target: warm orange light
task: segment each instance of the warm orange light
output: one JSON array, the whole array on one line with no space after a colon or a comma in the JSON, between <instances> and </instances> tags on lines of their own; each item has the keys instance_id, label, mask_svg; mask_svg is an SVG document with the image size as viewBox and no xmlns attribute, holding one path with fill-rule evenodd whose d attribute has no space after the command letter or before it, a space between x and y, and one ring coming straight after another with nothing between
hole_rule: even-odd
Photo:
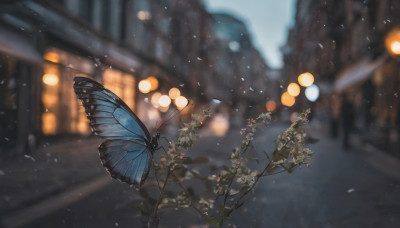
<instances>
[{"instance_id":1,"label":"warm orange light","mask_svg":"<svg viewBox=\"0 0 400 228\"><path fill-rule=\"evenodd\" d=\"M300 93L300 86L296 83L290 83L287 89L288 93L292 96L294 96L294 97L299 95Z\"/></svg>"},{"instance_id":2,"label":"warm orange light","mask_svg":"<svg viewBox=\"0 0 400 228\"><path fill-rule=\"evenodd\" d=\"M388 51L393 55L400 55L400 28L396 28L391 31L391 32L387 34L385 41L385 45Z\"/></svg>"},{"instance_id":3,"label":"warm orange light","mask_svg":"<svg viewBox=\"0 0 400 228\"><path fill-rule=\"evenodd\" d=\"M170 96L164 95L163 95L159 98L158 102L161 107L168 107L170 105L171 101L172 100L168 97Z\"/></svg>"},{"instance_id":4,"label":"warm orange light","mask_svg":"<svg viewBox=\"0 0 400 228\"><path fill-rule=\"evenodd\" d=\"M44 74L42 79L43 83L50 86L54 86L58 84L59 80L58 76L56 74L48 73L46 74Z\"/></svg>"},{"instance_id":5,"label":"warm orange light","mask_svg":"<svg viewBox=\"0 0 400 228\"><path fill-rule=\"evenodd\" d=\"M223 113L216 113L214 117L211 122L211 129L215 134L215 135L220 137L224 136L227 132L229 128L229 120L227 116L222 114Z\"/></svg>"},{"instance_id":6,"label":"warm orange light","mask_svg":"<svg viewBox=\"0 0 400 228\"><path fill-rule=\"evenodd\" d=\"M307 72L305 73L303 73L299 75L298 80L299 84L304 87L307 87L313 84L314 80L314 76L311 73Z\"/></svg>"},{"instance_id":7,"label":"warm orange light","mask_svg":"<svg viewBox=\"0 0 400 228\"><path fill-rule=\"evenodd\" d=\"M160 92L155 92L151 97L151 102L154 107L158 108L159 106L159 100L162 95Z\"/></svg>"},{"instance_id":8,"label":"warm orange light","mask_svg":"<svg viewBox=\"0 0 400 228\"><path fill-rule=\"evenodd\" d=\"M151 85L151 89L149 90L153 91L157 89L159 85L159 83L157 79L158 78L156 78L152 76L148 77L147 79L145 79L149 81Z\"/></svg>"},{"instance_id":9,"label":"warm orange light","mask_svg":"<svg viewBox=\"0 0 400 228\"><path fill-rule=\"evenodd\" d=\"M55 114L50 112L48 112L42 114L42 130L45 135L51 135L56 133L57 125L57 119Z\"/></svg>"},{"instance_id":10,"label":"warm orange light","mask_svg":"<svg viewBox=\"0 0 400 228\"><path fill-rule=\"evenodd\" d=\"M58 98L57 94L52 93L48 92L43 92L42 95L42 101L45 107L48 108L49 108L57 104L58 102Z\"/></svg>"},{"instance_id":11,"label":"warm orange light","mask_svg":"<svg viewBox=\"0 0 400 228\"><path fill-rule=\"evenodd\" d=\"M276 102L272 100L271 100L267 102L266 105L266 110L272 112L276 109Z\"/></svg>"},{"instance_id":12,"label":"warm orange light","mask_svg":"<svg viewBox=\"0 0 400 228\"><path fill-rule=\"evenodd\" d=\"M141 80L138 85L139 90L143 93L147 93L150 92L151 88L151 84L150 81L146 80Z\"/></svg>"},{"instance_id":13,"label":"warm orange light","mask_svg":"<svg viewBox=\"0 0 400 228\"><path fill-rule=\"evenodd\" d=\"M180 95L181 94L179 89L175 88L171 88L169 91L169 97L172 99L177 99Z\"/></svg>"},{"instance_id":14,"label":"warm orange light","mask_svg":"<svg viewBox=\"0 0 400 228\"><path fill-rule=\"evenodd\" d=\"M391 50L394 54L399 55L400 53L400 42L398 41L396 41L392 43L391 46Z\"/></svg>"},{"instance_id":15,"label":"warm orange light","mask_svg":"<svg viewBox=\"0 0 400 228\"><path fill-rule=\"evenodd\" d=\"M281 101L282 105L289 107L293 106L295 103L295 97L291 96L288 92L284 92L281 97Z\"/></svg>"},{"instance_id":16,"label":"warm orange light","mask_svg":"<svg viewBox=\"0 0 400 228\"><path fill-rule=\"evenodd\" d=\"M180 110L186 107L188 103L188 99L183 96L180 96L176 98L175 103L175 104L179 110Z\"/></svg>"},{"instance_id":17,"label":"warm orange light","mask_svg":"<svg viewBox=\"0 0 400 228\"><path fill-rule=\"evenodd\" d=\"M53 52L48 52L44 55L44 59L45 59L52 62L57 63L59 63L59 55L57 53Z\"/></svg>"}]
</instances>

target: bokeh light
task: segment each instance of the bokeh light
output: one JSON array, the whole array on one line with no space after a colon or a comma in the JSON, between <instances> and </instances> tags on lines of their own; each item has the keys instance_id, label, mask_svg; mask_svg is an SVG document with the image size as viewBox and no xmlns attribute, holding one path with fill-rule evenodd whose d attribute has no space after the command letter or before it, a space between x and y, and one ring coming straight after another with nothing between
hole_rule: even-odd
<instances>
[{"instance_id":1,"label":"bokeh light","mask_svg":"<svg viewBox=\"0 0 400 228\"><path fill-rule=\"evenodd\" d=\"M308 100L312 102L314 102L318 99L319 95L319 90L318 86L314 84L315 85L312 85L306 88L305 93L305 95Z\"/></svg>"},{"instance_id":2,"label":"bokeh light","mask_svg":"<svg viewBox=\"0 0 400 228\"><path fill-rule=\"evenodd\" d=\"M145 80L148 80L150 82L151 86L150 91L153 91L158 89L159 85L158 79L152 76L149 77Z\"/></svg>"},{"instance_id":3,"label":"bokeh light","mask_svg":"<svg viewBox=\"0 0 400 228\"><path fill-rule=\"evenodd\" d=\"M171 100L169 96L165 95L161 95L158 101L158 102L161 107L167 107L171 104Z\"/></svg>"},{"instance_id":4,"label":"bokeh light","mask_svg":"<svg viewBox=\"0 0 400 228\"><path fill-rule=\"evenodd\" d=\"M146 21L151 19L151 13L149 11L141 10L142 11L138 11L137 15L138 19L142 21Z\"/></svg>"},{"instance_id":5,"label":"bokeh light","mask_svg":"<svg viewBox=\"0 0 400 228\"><path fill-rule=\"evenodd\" d=\"M294 97L299 95L300 93L300 86L296 83L290 83L287 89L288 93L292 96L294 96Z\"/></svg>"},{"instance_id":6,"label":"bokeh light","mask_svg":"<svg viewBox=\"0 0 400 228\"><path fill-rule=\"evenodd\" d=\"M176 98L175 103L175 104L179 110L181 110L186 107L188 103L188 99L183 96L180 96Z\"/></svg>"},{"instance_id":7,"label":"bokeh light","mask_svg":"<svg viewBox=\"0 0 400 228\"><path fill-rule=\"evenodd\" d=\"M181 93L179 89L174 87L175 88L171 88L169 91L169 97L172 99L177 99L180 95Z\"/></svg>"},{"instance_id":8,"label":"bokeh light","mask_svg":"<svg viewBox=\"0 0 400 228\"><path fill-rule=\"evenodd\" d=\"M43 83L50 86L54 86L58 84L59 80L59 78L56 74L48 73L46 74L44 74L42 79Z\"/></svg>"},{"instance_id":9,"label":"bokeh light","mask_svg":"<svg viewBox=\"0 0 400 228\"><path fill-rule=\"evenodd\" d=\"M393 29L390 33L387 34L385 41L385 45L388 51L393 55L400 55L400 28L395 28L397 29Z\"/></svg>"},{"instance_id":10,"label":"bokeh light","mask_svg":"<svg viewBox=\"0 0 400 228\"><path fill-rule=\"evenodd\" d=\"M145 79L146 80L141 80L138 85L139 90L143 93L147 93L150 92L151 88L151 84L149 80Z\"/></svg>"},{"instance_id":11,"label":"bokeh light","mask_svg":"<svg viewBox=\"0 0 400 228\"><path fill-rule=\"evenodd\" d=\"M295 103L295 97L291 96L288 92L284 92L281 97L281 101L282 105L289 107L293 106Z\"/></svg>"},{"instance_id":12,"label":"bokeh light","mask_svg":"<svg viewBox=\"0 0 400 228\"><path fill-rule=\"evenodd\" d=\"M155 92L151 97L151 103L154 107L158 108L159 106L159 100L162 95L160 92Z\"/></svg>"},{"instance_id":13,"label":"bokeh light","mask_svg":"<svg viewBox=\"0 0 400 228\"><path fill-rule=\"evenodd\" d=\"M276 107L276 102L272 100L268 101L266 103L266 110L271 112L275 111Z\"/></svg>"},{"instance_id":14,"label":"bokeh light","mask_svg":"<svg viewBox=\"0 0 400 228\"><path fill-rule=\"evenodd\" d=\"M311 73L307 72L305 73L303 73L299 75L298 80L299 84L304 87L307 87L312 85L314 81L314 77Z\"/></svg>"},{"instance_id":15,"label":"bokeh light","mask_svg":"<svg viewBox=\"0 0 400 228\"><path fill-rule=\"evenodd\" d=\"M44 55L44 59L45 59L52 62L57 63L59 63L60 59L58 54L54 52L48 52Z\"/></svg>"}]
</instances>

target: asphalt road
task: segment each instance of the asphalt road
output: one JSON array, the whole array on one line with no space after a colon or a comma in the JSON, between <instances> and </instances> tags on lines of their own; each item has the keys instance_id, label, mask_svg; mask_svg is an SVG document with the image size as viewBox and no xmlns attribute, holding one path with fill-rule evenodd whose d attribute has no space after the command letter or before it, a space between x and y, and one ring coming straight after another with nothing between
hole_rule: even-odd
<instances>
[{"instance_id":1,"label":"asphalt road","mask_svg":"<svg viewBox=\"0 0 400 228\"><path fill-rule=\"evenodd\" d=\"M397 227L400 222L400 179L398 175L400 167L400 162L362 145L354 148L363 148L344 151L340 148L340 142L332 140L317 132L310 133L319 138L319 142L310 146L314 153L314 157L311 168L301 168L290 174L283 173L265 178L240 210L232 213L232 220L228 221L224 226L249 227ZM104 176L99 176L96 180L83 183L82 188L68 189L70 195L84 195L67 204L62 204L58 207L53 207L46 213L22 225L22 227L142 227L146 219L136 208L140 205L141 199L137 191L125 184L110 179L104 170ZM211 157L212 162L219 165L223 164L227 155L234 145L238 144L238 133L232 131L225 138L207 137L200 139L196 145L190 153ZM159 227L200 227L196 225L204 224L199 216L190 209L184 210L171 211L163 215ZM284 129L282 125L278 125L256 137L256 148L268 148L272 150L273 138ZM95 191L84 191L90 183L95 186L99 185ZM51 204L55 200L62 202L63 194L47 202Z\"/></svg>"}]
</instances>

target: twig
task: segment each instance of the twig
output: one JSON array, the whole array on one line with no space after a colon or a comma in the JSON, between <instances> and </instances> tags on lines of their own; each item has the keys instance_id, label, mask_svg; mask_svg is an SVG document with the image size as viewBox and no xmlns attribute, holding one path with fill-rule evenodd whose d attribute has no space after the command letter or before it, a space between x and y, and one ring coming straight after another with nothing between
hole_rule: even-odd
<instances>
[{"instance_id":1,"label":"twig","mask_svg":"<svg viewBox=\"0 0 400 228\"><path fill-rule=\"evenodd\" d=\"M155 206L153 214L150 219L148 223L148 228L157 227L158 227L158 225L159 219L157 214L158 212L159 203L160 204L163 197L165 187L166 187L169 177L171 173L171 171L172 170L168 169L167 175L166 175L164 183L161 189L160 194L158 198L157 202Z\"/></svg>"}]
</instances>

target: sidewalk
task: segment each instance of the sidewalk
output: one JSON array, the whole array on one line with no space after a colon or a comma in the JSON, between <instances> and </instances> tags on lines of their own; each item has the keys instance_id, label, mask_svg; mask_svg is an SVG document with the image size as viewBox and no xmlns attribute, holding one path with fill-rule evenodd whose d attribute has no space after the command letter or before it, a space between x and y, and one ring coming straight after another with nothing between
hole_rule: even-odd
<instances>
[{"instance_id":1,"label":"sidewalk","mask_svg":"<svg viewBox=\"0 0 400 228\"><path fill-rule=\"evenodd\" d=\"M100 142L94 138L61 143L53 145L45 145L30 155L22 155L16 158L11 158L0 161L0 197L0 219L11 215L15 213L45 200L50 197L63 192L70 188L97 177L106 175L98 157L97 146Z\"/></svg>"}]
</instances>

